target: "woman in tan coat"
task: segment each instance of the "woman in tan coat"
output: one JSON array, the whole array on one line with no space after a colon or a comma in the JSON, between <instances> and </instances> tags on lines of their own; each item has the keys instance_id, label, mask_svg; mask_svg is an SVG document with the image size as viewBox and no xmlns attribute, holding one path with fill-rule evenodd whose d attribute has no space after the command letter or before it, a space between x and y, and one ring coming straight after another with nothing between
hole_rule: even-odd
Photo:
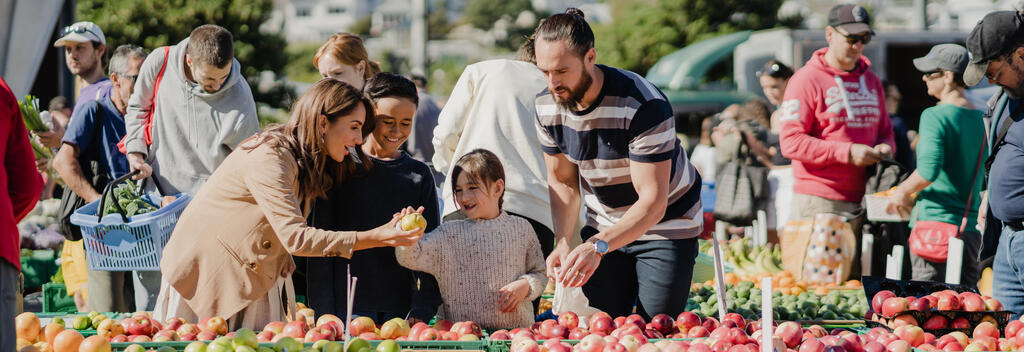
<instances>
[{"instance_id":1,"label":"woman in tan coat","mask_svg":"<svg viewBox=\"0 0 1024 352\"><path fill-rule=\"evenodd\" d=\"M247 140L220 165L182 214L164 251L161 266L163 282L153 317L161 321L173 317L182 317L192 322L215 316L226 318L231 329L245 327L259 330L269 321L283 320L280 291L281 281L296 268L291 255L350 258L352 251L376 247L410 245L420 238L416 230L404 232L396 230L397 218L414 210L407 208L395 215L390 223L366 232L341 232L321 230L307 226L305 219L312 200L321 196L336 183L353 173L357 166L349 152L361 153L357 147L374 128L372 104L355 88L338 80L324 79L314 85L295 102L289 123L272 128Z\"/></svg>"}]
</instances>

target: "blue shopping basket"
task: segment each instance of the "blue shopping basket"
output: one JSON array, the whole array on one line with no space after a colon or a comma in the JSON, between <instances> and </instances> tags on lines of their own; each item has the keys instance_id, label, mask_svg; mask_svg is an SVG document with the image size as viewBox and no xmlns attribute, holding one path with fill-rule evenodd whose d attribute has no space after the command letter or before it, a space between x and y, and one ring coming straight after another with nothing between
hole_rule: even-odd
<instances>
[{"instance_id":1,"label":"blue shopping basket","mask_svg":"<svg viewBox=\"0 0 1024 352\"><path fill-rule=\"evenodd\" d=\"M152 212L128 217L115 199L111 199L118 208L119 213L112 213L100 218L101 211L113 187L137 173L136 171L110 182L105 188L101 199L87 204L75 211L70 218L71 223L80 227L83 236L86 255L91 269L99 271L158 271L163 248L166 244L180 215L191 199L187 193L177 193L173 202ZM141 199L156 206L161 203L161 194L165 194L158 183L153 179L159 194L152 193L143 195Z\"/></svg>"}]
</instances>

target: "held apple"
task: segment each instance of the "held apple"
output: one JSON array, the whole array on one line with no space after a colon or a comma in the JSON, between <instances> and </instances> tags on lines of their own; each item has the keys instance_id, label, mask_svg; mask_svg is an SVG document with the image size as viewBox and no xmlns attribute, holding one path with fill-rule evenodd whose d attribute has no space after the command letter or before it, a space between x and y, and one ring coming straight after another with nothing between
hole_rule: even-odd
<instances>
[{"instance_id":1,"label":"held apple","mask_svg":"<svg viewBox=\"0 0 1024 352\"><path fill-rule=\"evenodd\" d=\"M408 214L401 218L398 224L399 229L403 231L407 231L415 229L419 229L418 234L423 233L427 225L426 219L419 212L413 212L415 213Z\"/></svg>"}]
</instances>

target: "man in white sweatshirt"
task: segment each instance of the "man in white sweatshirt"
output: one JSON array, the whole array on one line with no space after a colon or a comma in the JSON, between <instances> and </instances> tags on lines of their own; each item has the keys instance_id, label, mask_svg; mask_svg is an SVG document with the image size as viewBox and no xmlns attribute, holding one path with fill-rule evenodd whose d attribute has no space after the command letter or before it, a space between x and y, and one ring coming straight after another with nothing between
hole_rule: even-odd
<instances>
[{"instance_id":1,"label":"man in white sweatshirt","mask_svg":"<svg viewBox=\"0 0 1024 352\"><path fill-rule=\"evenodd\" d=\"M233 39L230 31L215 25L202 25L193 30L190 37L171 47L155 49L144 62L125 117L127 133L124 144L131 169L142 171L134 179L141 179L152 173L167 193L187 192L194 195L217 167L238 144L259 131L256 108L249 86L240 71L240 64L233 56ZM146 116L152 110L151 124L147 125Z\"/></svg>"},{"instance_id":2,"label":"man in white sweatshirt","mask_svg":"<svg viewBox=\"0 0 1024 352\"><path fill-rule=\"evenodd\" d=\"M538 236L545 257L552 251L554 242L544 160L541 150L535 147L539 142L534 121L536 112L534 101L538 92L544 89L546 82L540 71L532 63L532 44L520 51L519 60L500 59L484 61L467 66L440 113L433 137L434 155L432 159L435 169L449 176L455 160L472 150L480 148L493 152L500 158L506 171L506 194L503 207L508 213L526 218L530 222ZM454 203L450 178L446 178L441 188L444 205L442 216L446 218L458 217L458 210Z\"/></svg>"}]
</instances>

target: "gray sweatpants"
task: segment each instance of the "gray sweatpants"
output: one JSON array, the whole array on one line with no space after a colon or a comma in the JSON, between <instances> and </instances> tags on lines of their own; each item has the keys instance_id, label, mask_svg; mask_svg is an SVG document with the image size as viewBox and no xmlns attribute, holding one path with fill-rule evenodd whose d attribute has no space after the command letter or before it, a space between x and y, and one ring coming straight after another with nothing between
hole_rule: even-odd
<instances>
[{"instance_id":1,"label":"gray sweatpants","mask_svg":"<svg viewBox=\"0 0 1024 352\"><path fill-rule=\"evenodd\" d=\"M14 323L15 317L20 311L19 305L20 287L20 273L15 266L0 258L0 351L14 351L16 346L16 339Z\"/></svg>"}]
</instances>

